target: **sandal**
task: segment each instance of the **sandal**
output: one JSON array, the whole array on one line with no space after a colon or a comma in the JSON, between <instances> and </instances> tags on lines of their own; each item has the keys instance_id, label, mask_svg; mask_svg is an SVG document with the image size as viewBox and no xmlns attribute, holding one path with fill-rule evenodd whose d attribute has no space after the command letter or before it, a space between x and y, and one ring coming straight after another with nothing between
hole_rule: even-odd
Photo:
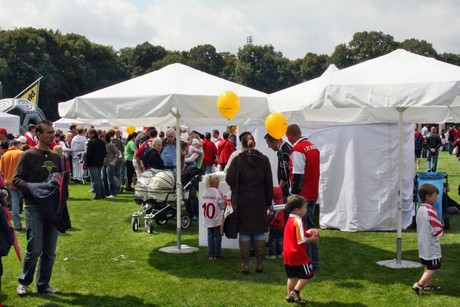
<instances>
[{"instance_id":1,"label":"sandal","mask_svg":"<svg viewBox=\"0 0 460 307\"><path fill-rule=\"evenodd\" d=\"M425 286L422 288L426 291L440 291L441 289L441 287L433 284Z\"/></svg>"}]
</instances>

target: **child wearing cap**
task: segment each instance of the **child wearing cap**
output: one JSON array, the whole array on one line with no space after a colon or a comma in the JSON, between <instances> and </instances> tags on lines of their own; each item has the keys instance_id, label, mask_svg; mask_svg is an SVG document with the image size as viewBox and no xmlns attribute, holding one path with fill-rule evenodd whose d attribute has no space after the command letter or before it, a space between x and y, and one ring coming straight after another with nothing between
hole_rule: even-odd
<instances>
[{"instance_id":1,"label":"child wearing cap","mask_svg":"<svg viewBox=\"0 0 460 307\"><path fill-rule=\"evenodd\" d=\"M269 238L268 242L269 248L268 259L274 259L282 257L282 246L283 234L285 222L284 209L275 210L274 205L283 204L283 200L282 191L279 187L273 187L273 203L269 210L268 216L269 230Z\"/></svg>"}]
</instances>

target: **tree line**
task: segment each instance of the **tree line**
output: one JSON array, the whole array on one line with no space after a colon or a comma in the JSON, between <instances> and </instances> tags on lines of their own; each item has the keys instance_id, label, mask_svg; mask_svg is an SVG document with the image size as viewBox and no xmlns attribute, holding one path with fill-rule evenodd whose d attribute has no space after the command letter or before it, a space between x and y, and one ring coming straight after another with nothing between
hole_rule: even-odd
<instances>
[{"instance_id":1,"label":"tree line","mask_svg":"<svg viewBox=\"0 0 460 307\"><path fill-rule=\"evenodd\" d=\"M8 31L0 30L0 81L3 86L4 97L14 97L42 75L40 86L39 105L49 119L54 120L59 118L57 108L58 103L159 69L173 63L181 63L213 75L268 93L274 92L320 76L331 63L342 69L388 53L400 48L419 54L460 66L460 55L451 53L438 53L428 41L412 38L397 43L391 35L380 32L356 32L348 43L338 44L331 55L307 52L303 58L292 60L285 57L271 45L259 45L247 44L239 48L236 54L225 52L218 52L212 44L199 45L187 51L173 51L145 42L133 47L126 47L119 50L89 41L86 37L78 34L63 34L57 30L29 28L22 28Z\"/></svg>"}]
</instances>

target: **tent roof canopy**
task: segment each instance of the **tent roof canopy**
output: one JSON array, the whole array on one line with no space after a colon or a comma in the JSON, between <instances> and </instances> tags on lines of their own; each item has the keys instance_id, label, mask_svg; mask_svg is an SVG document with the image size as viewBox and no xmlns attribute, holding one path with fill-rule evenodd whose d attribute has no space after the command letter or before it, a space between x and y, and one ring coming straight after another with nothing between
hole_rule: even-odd
<instances>
[{"instance_id":1,"label":"tent roof canopy","mask_svg":"<svg viewBox=\"0 0 460 307\"><path fill-rule=\"evenodd\" d=\"M365 107L375 108L398 107L405 108L450 105L460 93L460 67L430 58L411 53L401 49L399 49L388 54L347 68L334 73L326 90L326 96L336 107L356 107L360 108Z\"/></svg>"},{"instance_id":2,"label":"tent roof canopy","mask_svg":"<svg viewBox=\"0 0 460 307\"><path fill-rule=\"evenodd\" d=\"M370 122L396 123L399 117L398 112L395 108L405 108L404 121L409 123L429 120L435 122L447 121L449 114L460 120L460 104L453 101L460 93L460 67L399 49L386 55L360 63L342 70L328 68L326 72L320 77L272 94L268 97L270 111L282 112L289 119L311 122L357 123Z\"/></svg>"},{"instance_id":3,"label":"tent roof canopy","mask_svg":"<svg viewBox=\"0 0 460 307\"><path fill-rule=\"evenodd\" d=\"M265 93L219 78L184 65L175 63L161 69L70 100L59 104L59 114L63 117L83 120L88 119L108 119L111 123L123 125L131 124L144 125L154 122L156 124L173 124L175 120L170 110L176 108L183 122L190 125L197 124L225 125L246 122L250 119L255 117L263 119L268 115L267 96ZM240 99L240 109L236 116L230 121L222 117L217 108L217 99L223 91L234 91Z\"/></svg>"}]
</instances>

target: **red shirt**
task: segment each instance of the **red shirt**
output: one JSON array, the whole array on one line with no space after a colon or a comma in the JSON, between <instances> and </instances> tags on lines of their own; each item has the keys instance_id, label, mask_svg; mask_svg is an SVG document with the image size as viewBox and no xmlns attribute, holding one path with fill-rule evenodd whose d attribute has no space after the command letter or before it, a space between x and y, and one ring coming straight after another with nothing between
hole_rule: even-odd
<instances>
[{"instance_id":1,"label":"red shirt","mask_svg":"<svg viewBox=\"0 0 460 307\"><path fill-rule=\"evenodd\" d=\"M459 137L460 139L460 130L456 129L455 128L454 133L455 133L454 140L458 139Z\"/></svg>"},{"instance_id":2,"label":"red shirt","mask_svg":"<svg viewBox=\"0 0 460 307\"><path fill-rule=\"evenodd\" d=\"M302 138L295 142L290 154L290 178L292 183L293 174L304 174L303 184L299 194L304 197L309 201L317 200L319 187L320 165L320 153L316 146L304 138Z\"/></svg>"},{"instance_id":3,"label":"red shirt","mask_svg":"<svg viewBox=\"0 0 460 307\"><path fill-rule=\"evenodd\" d=\"M270 211L268 218L269 218L269 227L276 229L283 230L284 226L284 222L285 210L283 209L276 211Z\"/></svg>"},{"instance_id":4,"label":"red shirt","mask_svg":"<svg viewBox=\"0 0 460 307\"><path fill-rule=\"evenodd\" d=\"M211 166L214 164L214 160L217 155L217 149L215 145L212 141L204 139L202 142L202 146L204 154L203 156L202 165L207 166Z\"/></svg>"},{"instance_id":5,"label":"red shirt","mask_svg":"<svg viewBox=\"0 0 460 307\"><path fill-rule=\"evenodd\" d=\"M302 220L300 216L294 214L290 214L285 227L283 239L283 252L284 264L292 266L298 266L309 263L310 259L307 254L306 249L307 251L307 237L306 230L303 224Z\"/></svg>"},{"instance_id":6,"label":"red shirt","mask_svg":"<svg viewBox=\"0 0 460 307\"><path fill-rule=\"evenodd\" d=\"M29 133L25 133L24 135L25 139L26 137L27 143L28 144L32 147L36 146L37 144L34 139Z\"/></svg>"},{"instance_id":7,"label":"red shirt","mask_svg":"<svg viewBox=\"0 0 460 307\"><path fill-rule=\"evenodd\" d=\"M225 139L220 142L218 147L219 163L227 163L231 154L235 151L235 147L234 144L226 139Z\"/></svg>"},{"instance_id":8,"label":"red shirt","mask_svg":"<svg viewBox=\"0 0 460 307\"><path fill-rule=\"evenodd\" d=\"M425 141L423 136L420 132L416 131L414 131L414 135L415 139L417 136L420 140L423 145L424 140Z\"/></svg>"},{"instance_id":9,"label":"red shirt","mask_svg":"<svg viewBox=\"0 0 460 307\"><path fill-rule=\"evenodd\" d=\"M142 144L136 152L134 157L141 158L142 154L146 147L146 142L143 142ZM149 139L148 138L147 142L150 146L153 141L153 139Z\"/></svg>"}]
</instances>

